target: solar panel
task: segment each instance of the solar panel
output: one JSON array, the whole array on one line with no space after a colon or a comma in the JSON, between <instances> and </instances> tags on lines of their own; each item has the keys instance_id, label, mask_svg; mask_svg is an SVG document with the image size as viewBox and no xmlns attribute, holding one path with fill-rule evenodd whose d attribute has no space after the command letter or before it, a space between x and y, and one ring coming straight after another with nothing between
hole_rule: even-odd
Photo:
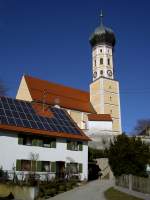
<instances>
[{"instance_id":1,"label":"solar panel","mask_svg":"<svg viewBox=\"0 0 150 200\"><path fill-rule=\"evenodd\" d=\"M32 103L27 102L25 101L4 97L0 97L0 124L12 125L15 126L29 128L44 130L59 132L62 132L76 134L80 134L80 129L77 128L74 123L70 118L68 114L65 110L54 107L49 108L52 113L53 113L53 117L49 118L50 117L45 117L38 115L32 106Z\"/></svg>"}]
</instances>

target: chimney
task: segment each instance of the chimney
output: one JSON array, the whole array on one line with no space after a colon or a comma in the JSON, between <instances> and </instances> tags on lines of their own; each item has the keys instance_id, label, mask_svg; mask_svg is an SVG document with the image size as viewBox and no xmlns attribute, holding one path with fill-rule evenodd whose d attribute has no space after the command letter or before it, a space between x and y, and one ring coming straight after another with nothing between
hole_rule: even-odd
<instances>
[{"instance_id":1,"label":"chimney","mask_svg":"<svg viewBox=\"0 0 150 200\"><path fill-rule=\"evenodd\" d=\"M59 108L60 108L60 101L59 97L58 97L54 99L54 107Z\"/></svg>"}]
</instances>

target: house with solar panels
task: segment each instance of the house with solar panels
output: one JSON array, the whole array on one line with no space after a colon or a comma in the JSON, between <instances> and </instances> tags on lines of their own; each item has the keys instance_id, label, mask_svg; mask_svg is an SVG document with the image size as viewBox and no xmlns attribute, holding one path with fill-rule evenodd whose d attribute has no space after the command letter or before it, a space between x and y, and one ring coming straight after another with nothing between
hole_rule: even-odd
<instances>
[{"instance_id":1,"label":"house with solar panels","mask_svg":"<svg viewBox=\"0 0 150 200\"><path fill-rule=\"evenodd\" d=\"M35 172L39 175L40 179L45 180L48 176L49 180L53 177L63 178L67 175L72 175L76 176L82 180L87 179L88 173L88 143L89 139L77 125L65 110L58 107L39 103L35 101L31 102L4 97L0 97L0 166L9 173L10 178L13 177L14 170L15 170L19 179L25 179L30 172Z\"/></svg>"},{"instance_id":2,"label":"house with solar panels","mask_svg":"<svg viewBox=\"0 0 150 200\"><path fill-rule=\"evenodd\" d=\"M121 124L120 98L119 87L119 83L116 79L114 72L114 60L113 56L116 39L114 32L109 28L105 26L102 21L102 13L101 16L101 21L100 25L96 28L90 38L90 42L92 49L92 69L93 75L92 80L90 86L89 84L90 91L84 91L66 86L37 78L25 75L22 77L19 88L17 93L16 98L32 102L33 101L44 103L48 105L58 105L62 108L66 110L70 116L77 124L92 140L93 141L88 144L95 148L104 148L103 143L109 142L111 138L115 137L117 135L122 133Z\"/></svg>"}]
</instances>

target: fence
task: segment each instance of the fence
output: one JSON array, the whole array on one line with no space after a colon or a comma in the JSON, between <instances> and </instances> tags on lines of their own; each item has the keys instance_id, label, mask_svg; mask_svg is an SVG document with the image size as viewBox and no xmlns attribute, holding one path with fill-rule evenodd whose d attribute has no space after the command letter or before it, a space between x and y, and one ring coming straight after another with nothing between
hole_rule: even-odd
<instances>
[{"instance_id":1,"label":"fence","mask_svg":"<svg viewBox=\"0 0 150 200\"><path fill-rule=\"evenodd\" d=\"M150 178L136 177L138 176L128 175L123 175L121 176L116 178L116 185L119 186L127 188L130 190L134 190L140 192L150 194Z\"/></svg>"}]
</instances>

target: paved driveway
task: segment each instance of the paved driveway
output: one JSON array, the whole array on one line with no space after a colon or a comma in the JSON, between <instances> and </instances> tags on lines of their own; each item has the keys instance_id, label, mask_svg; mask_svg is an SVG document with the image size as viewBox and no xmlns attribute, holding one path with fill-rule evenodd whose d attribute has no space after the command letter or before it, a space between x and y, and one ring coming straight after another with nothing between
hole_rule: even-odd
<instances>
[{"instance_id":1,"label":"paved driveway","mask_svg":"<svg viewBox=\"0 0 150 200\"><path fill-rule=\"evenodd\" d=\"M90 182L83 186L81 186L69 191L58 195L54 197L49 199L50 200L105 200L104 195L105 194L103 194L106 189L114 185L114 181L104 180L98 180Z\"/></svg>"}]
</instances>

